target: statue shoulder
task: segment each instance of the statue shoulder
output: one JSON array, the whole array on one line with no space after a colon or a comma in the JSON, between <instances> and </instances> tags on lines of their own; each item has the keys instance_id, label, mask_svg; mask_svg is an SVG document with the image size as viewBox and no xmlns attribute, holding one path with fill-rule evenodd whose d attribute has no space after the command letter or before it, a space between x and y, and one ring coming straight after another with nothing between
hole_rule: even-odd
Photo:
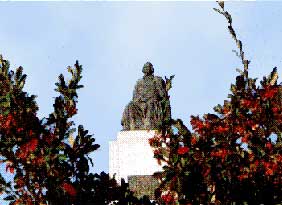
<instances>
[{"instance_id":1,"label":"statue shoulder","mask_svg":"<svg viewBox=\"0 0 282 205\"><path fill-rule=\"evenodd\" d=\"M154 81L158 84L160 84L164 86L165 84L165 82L163 78L159 76L155 76L154 79Z\"/></svg>"},{"instance_id":2,"label":"statue shoulder","mask_svg":"<svg viewBox=\"0 0 282 205\"><path fill-rule=\"evenodd\" d=\"M138 87L142 85L144 81L141 77L140 79L138 79L135 85L135 87Z\"/></svg>"},{"instance_id":3,"label":"statue shoulder","mask_svg":"<svg viewBox=\"0 0 282 205\"><path fill-rule=\"evenodd\" d=\"M141 83L144 81L143 78L141 78L137 80L136 84L140 84Z\"/></svg>"},{"instance_id":4,"label":"statue shoulder","mask_svg":"<svg viewBox=\"0 0 282 205\"><path fill-rule=\"evenodd\" d=\"M154 76L154 80L159 82L163 82L161 81L165 82L164 81L162 77L158 76Z\"/></svg>"}]
</instances>

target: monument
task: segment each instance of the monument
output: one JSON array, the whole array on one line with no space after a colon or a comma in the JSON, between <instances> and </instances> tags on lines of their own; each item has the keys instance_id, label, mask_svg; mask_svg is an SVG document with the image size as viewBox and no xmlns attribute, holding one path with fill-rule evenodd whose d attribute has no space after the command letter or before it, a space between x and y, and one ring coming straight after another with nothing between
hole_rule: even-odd
<instances>
[{"instance_id":1,"label":"monument","mask_svg":"<svg viewBox=\"0 0 282 205\"><path fill-rule=\"evenodd\" d=\"M165 81L160 77L154 75L154 70L153 65L148 61L144 66L142 71L144 74L143 78L138 80L133 93L133 99L126 107L123 114L121 123L123 127L123 130L153 130L159 128L165 119L170 119L171 115L170 111L170 107L166 85Z\"/></svg>"},{"instance_id":2,"label":"monument","mask_svg":"<svg viewBox=\"0 0 282 205\"><path fill-rule=\"evenodd\" d=\"M122 177L127 183L129 178L134 180L130 181L143 181L143 178L147 176L150 178L154 172L162 171L162 166L157 163L156 159L153 158L154 154L149 144L149 139L153 137L166 120L171 120L171 112L168 91L171 87L171 81L174 76L171 76L170 79L165 78L166 82L160 76L154 76L154 66L148 61L143 67L142 71L144 74L143 78L139 79L136 84L133 93L133 97L124 110L121 121L122 129L117 136L117 141L110 141L109 168L110 177L115 175L116 180L120 183ZM129 180L129 186L134 187L130 182Z\"/></svg>"}]
</instances>

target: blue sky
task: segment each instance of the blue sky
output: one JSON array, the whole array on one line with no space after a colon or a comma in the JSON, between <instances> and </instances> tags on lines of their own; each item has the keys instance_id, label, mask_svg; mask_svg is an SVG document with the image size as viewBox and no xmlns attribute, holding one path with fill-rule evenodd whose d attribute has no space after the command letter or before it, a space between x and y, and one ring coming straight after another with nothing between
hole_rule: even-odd
<instances>
[{"instance_id":1,"label":"blue sky","mask_svg":"<svg viewBox=\"0 0 282 205\"><path fill-rule=\"evenodd\" d=\"M173 118L181 118L187 126L190 120L190 116L210 112L215 105L223 102L229 92L230 84L235 81L236 73L235 69L242 67L239 60L232 51L236 46L227 29L227 23L224 17L213 11L213 7L218 6L213 2L0 2L0 11L1 26L0 33L0 53L9 60L13 69L21 65L28 76L25 90L38 96L37 101L40 107L39 116L46 117L52 111L53 99L56 95L54 90L57 77L60 73L66 74L66 66L74 64L76 59L84 66L82 83L86 87L79 91L78 115L74 119L77 125L82 124L93 134L101 148L92 155L95 165L92 171L97 172L104 171L108 172L108 144L110 140L116 139L117 132L121 130L120 120L124 108L131 98L135 82L142 77L142 65L148 61L152 62L155 68L155 74L163 77L175 74L172 88L170 93ZM263 75L267 75L271 72L273 67L277 66L280 77L282 61L281 51L282 43L282 2L226 2L226 9L232 14L234 26L240 39L242 40L247 58L251 60L250 69L250 75L261 79Z\"/></svg>"}]
</instances>

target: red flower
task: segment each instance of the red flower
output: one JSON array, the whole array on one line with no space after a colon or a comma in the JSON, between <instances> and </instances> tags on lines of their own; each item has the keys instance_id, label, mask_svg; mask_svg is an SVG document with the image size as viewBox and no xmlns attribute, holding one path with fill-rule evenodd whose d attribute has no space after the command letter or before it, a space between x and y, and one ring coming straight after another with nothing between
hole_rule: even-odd
<instances>
[{"instance_id":1,"label":"red flower","mask_svg":"<svg viewBox=\"0 0 282 205\"><path fill-rule=\"evenodd\" d=\"M273 98L275 94L276 94L278 90L274 87L266 87L265 90L262 90L262 94L261 95L263 99L264 100L268 99Z\"/></svg>"},{"instance_id":2,"label":"red flower","mask_svg":"<svg viewBox=\"0 0 282 205\"><path fill-rule=\"evenodd\" d=\"M16 180L16 184L20 187L23 187L25 183L24 182L23 178L19 178Z\"/></svg>"},{"instance_id":3,"label":"red flower","mask_svg":"<svg viewBox=\"0 0 282 205\"><path fill-rule=\"evenodd\" d=\"M203 174L204 177L207 177L210 173L211 169L210 168L206 168Z\"/></svg>"},{"instance_id":4,"label":"red flower","mask_svg":"<svg viewBox=\"0 0 282 205\"><path fill-rule=\"evenodd\" d=\"M41 156L36 158L32 161L32 162L37 165L43 165L41 164L45 163L45 159Z\"/></svg>"},{"instance_id":5,"label":"red flower","mask_svg":"<svg viewBox=\"0 0 282 205\"><path fill-rule=\"evenodd\" d=\"M220 150L215 152L211 152L210 156L213 157L218 157L224 159L225 159L226 155L227 157L228 151L226 149L222 149Z\"/></svg>"},{"instance_id":6,"label":"red flower","mask_svg":"<svg viewBox=\"0 0 282 205\"><path fill-rule=\"evenodd\" d=\"M163 201L167 204L174 202L174 200L173 196L169 193L167 194L161 196L161 197Z\"/></svg>"},{"instance_id":7,"label":"red flower","mask_svg":"<svg viewBox=\"0 0 282 205\"><path fill-rule=\"evenodd\" d=\"M21 145L23 146L20 146L20 150L17 150L16 155L18 158L23 159L27 157L28 153L28 152L25 145Z\"/></svg>"},{"instance_id":8,"label":"red flower","mask_svg":"<svg viewBox=\"0 0 282 205\"><path fill-rule=\"evenodd\" d=\"M148 139L150 146L154 146L158 145L159 139L156 137L152 137L154 138L150 138L149 141Z\"/></svg>"},{"instance_id":9,"label":"red flower","mask_svg":"<svg viewBox=\"0 0 282 205\"><path fill-rule=\"evenodd\" d=\"M22 128L19 128L18 127L17 132L21 132L25 129Z\"/></svg>"},{"instance_id":10,"label":"red flower","mask_svg":"<svg viewBox=\"0 0 282 205\"><path fill-rule=\"evenodd\" d=\"M28 147L31 152L33 152L36 148L38 144L38 139L33 138L28 144Z\"/></svg>"},{"instance_id":11,"label":"red flower","mask_svg":"<svg viewBox=\"0 0 282 205\"><path fill-rule=\"evenodd\" d=\"M155 150L154 151L154 155L159 155L160 153L161 152L157 149Z\"/></svg>"},{"instance_id":12,"label":"red flower","mask_svg":"<svg viewBox=\"0 0 282 205\"><path fill-rule=\"evenodd\" d=\"M172 136L169 134L168 134L164 137L169 138Z\"/></svg>"},{"instance_id":13,"label":"red flower","mask_svg":"<svg viewBox=\"0 0 282 205\"><path fill-rule=\"evenodd\" d=\"M14 167L10 167L9 171L10 169L10 173L12 173L13 175L14 171Z\"/></svg>"},{"instance_id":14,"label":"red flower","mask_svg":"<svg viewBox=\"0 0 282 205\"><path fill-rule=\"evenodd\" d=\"M279 112L279 108L277 107L273 107L272 109L273 113L278 113Z\"/></svg>"},{"instance_id":15,"label":"red flower","mask_svg":"<svg viewBox=\"0 0 282 205\"><path fill-rule=\"evenodd\" d=\"M14 172L14 167L13 167L11 162L7 162L6 167L6 172L8 172L8 171L13 174Z\"/></svg>"},{"instance_id":16,"label":"red flower","mask_svg":"<svg viewBox=\"0 0 282 205\"><path fill-rule=\"evenodd\" d=\"M219 126L214 129L214 133L219 133L217 134L223 133L229 130L229 128L227 127Z\"/></svg>"},{"instance_id":17,"label":"red flower","mask_svg":"<svg viewBox=\"0 0 282 205\"><path fill-rule=\"evenodd\" d=\"M20 146L20 148L19 152L16 153L17 156L22 159L26 158L29 153L35 151L35 150L37 147L38 143L38 139L32 138L34 139L30 139L32 140Z\"/></svg>"},{"instance_id":18,"label":"red flower","mask_svg":"<svg viewBox=\"0 0 282 205\"><path fill-rule=\"evenodd\" d=\"M231 114L231 112L229 108L224 107L223 112L224 115L229 116L227 115Z\"/></svg>"},{"instance_id":19,"label":"red flower","mask_svg":"<svg viewBox=\"0 0 282 205\"><path fill-rule=\"evenodd\" d=\"M278 163L282 163L282 156L280 155L276 155L276 159Z\"/></svg>"},{"instance_id":20,"label":"red flower","mask_svg":"<svg viewBox=\"0 0 282 205\"><path fill-rule=\"evenodd\" d=\"M273 175L273 170L269 168L267 168L265 172L265 175Z\"/></svg>"},{"instance_id":21,"label":"red flower","mask_svg":"<svg viewBox=\"0 0 282 205\"><path fill-rule=\"evenodd\" d=\"M245 130L240 126L234 126L234 133L237 134L242 135L243 134Z\"/></svg>"},{"instance_id":22,"label":"red flower","mask_svg":"<svg viewBox=\"0 0 282 205\"><path fill-rule=\"evenodd\" d=\"M249 160L252 161L254 160L255 156L253 153L250 153L249 156Z\"/></svg>"},{"instance_id":23,"label":"red flower","mask_svg":"<svg viewBox=\"0 0 282 205\"><path fill-rule=\"evenodd\" d=\"M270 150L272 148L272 144L269 142L267 142L265 146L266 148Z\"/></svg>"},{"instance_id":24,"label":"red flower","mask_svg":"<svg viewBox=\"0 0 282 205\"><path fill-rule=\"evenodd\" d=\"M193 129L199 133L201 133L202 130L205 126L202 120L199 119L199 117L192 117L191 121L190 122L192 126ZM210 125L206 125L207 127Z\"/></svg>"},{"instance_id":25,"label":"red flower","mask_svg":"<svg viewBox=\"0 0 282 205\"><path fill-rule=\"evenodd\" d=\"M77 109L73 106L67 106L66 109L67 113L71 116L76 114L77 113Z\"/></svg>"},{"instance_id":26,"label":"red flower","mask_svg":"<svg viewBox=\"0 0 282 205\"><path fill-rule=\"evenodd\" d=\"M243 179L247 179L248 178L248 174L241 174L243 175L239 175L238 178L241 182Z\"/></svg>"},{"instance_id":27,"label":"red flower","mask_svg":"<svg viewBox=\"0 0 282 205\"><path fill-rule=\"evenodd\" d=\"M76 196L77 192L76 190L71 184L64 182L62 185L63 189L71 196Z\"/></svg>"},{"instance_id":28,"label":"red flower","mask_svg":"<svg viewBox=\"0 0 282 205\"><path fill-rule=\"evenodd\" d=\"M188 153L189 149L188 147L179 147L177 151L177 153L180 155L184 155L182 154Z\"/></svg>"},{"instance_id":29,"label":"red flower","mask_svg":"<svg viewBox=\"0 0 282 205\"><path fill-rule=\"evenodd\" d=\"M247 136L243 137L242 136L241 142L244 143L248 142L248 140Z\"/></svg>"},{"instance_id":30,"label":"red flower","mask_svg":"<svg viewBox=\"0 0 282 205\"><path fill-rule=\"evenodd\" d=\"M265 162L265 161L261 163L264 165L265 169L269 169L267 168L271 167L271 163L269 162Z\"/></svg>"},{"instance_id":31,"label":"red flower","mask_svg":"<svg viewBox=\"0 0 282 205\"><path fill-rule=\"evenodd\" d=\"M258 167L260 163L259 162L257 159L254 163L256 167Z\"/></svg>"},{"instance_id":32,"label":"red flower","mask_svg":"<svg viewBox=\"0 0 282 205\"><path fill-rule=\"evenodd\" d=\"M6 128L6 129L10 127L13 122L13 118L11 114L10 113L7 117L5 124L4 122L4 127L2 128Z\"/></svg>"},{"instance_id":33,"label":"red flower","mask_svg":"<svg viewBox=\"0 0 282 205\"><path fill-rule=\"evenodd\" d=\"M241 101L241 105L245 107L250 107L252 103L252 101L250 100L244 99Z\"/></svg>"},{"instance_id":34,"label":"red flower","mask_svg":"<svg viewBox=\"0 0 282 205\"><path fill-rule=\"evenodd\" d=\"M194 145L198 142L197 141L196 137L192 137L191 140L191 144Z\"/></svg>"},{"instance_id":35,"label":"red flower","mask_svg":"<svg viewBox=\"0 0 282 205\"><path fill-rule=\"evenodd\" d=\"M52 133L49 134L51 135L46 136L45 140L50 146L54 140L55 138L56 140L56 135Z\"/></svg>"}]
</instances>

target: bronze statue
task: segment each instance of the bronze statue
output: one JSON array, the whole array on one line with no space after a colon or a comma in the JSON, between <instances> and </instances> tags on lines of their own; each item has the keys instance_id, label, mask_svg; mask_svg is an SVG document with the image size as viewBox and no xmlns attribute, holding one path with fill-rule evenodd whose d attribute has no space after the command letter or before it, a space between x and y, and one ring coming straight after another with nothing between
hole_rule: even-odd
<instances>
[{"instance_id":1,"label":"bronze statue","mask_svg":"<svg viewBox=\"0 0 282 205\"><path fill-rule=\"evenodd\" d=\"M166 78L166 82L160 77L154 75L154 70L153 65L148 61L144 66L142 71L144 74L143 78L138 80L133 93L133 98L130 102L125 108L123 114L121 123L123 127L123 130L129 130L156 129L161 126L164 120L169 120L171 117L170 105L169 101L168 90L171 86L171 80L173 76L169 79Z\"/></svg>"}]
</instances>

